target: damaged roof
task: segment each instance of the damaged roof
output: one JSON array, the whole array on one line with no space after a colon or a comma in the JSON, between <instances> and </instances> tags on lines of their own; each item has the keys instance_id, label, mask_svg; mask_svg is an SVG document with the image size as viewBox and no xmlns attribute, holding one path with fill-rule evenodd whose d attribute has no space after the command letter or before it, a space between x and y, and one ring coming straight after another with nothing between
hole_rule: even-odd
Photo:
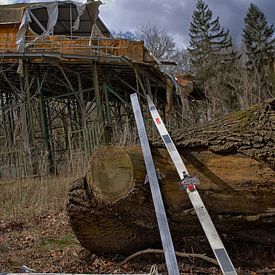
<instances>
[{"instance_id":1,"label":"damaged roof","mask_svg":"<svg viewBox=\"0 0 275 275\"><path fill-rule=\"evenodd\" d=\"M52 3L63 3L72 4L83 5L91 3L97 1L91 0L41 0L18 0L0 0L0 6L15 7L23 7L39 5L46 5Z\"/></svg>"},{"instance_id":2,"label":"damaged roof","mask_svg":"<svg viewBox=\"0 0 275 275\"><path fill-rule=\"evenodd\" d=\"M77 16L76 5L79 5L79 3L86 3L86 8L83 14L80 19L81 21L79 30L77 31L78 35L90 35L92 27L91 18L94 3L102 3L99 1L88 1L84 0L70 1L32 1L30 4L27 0L23 1L20 0L14 1L15 4L7 6L6 4L13 1L0 0L0 25L11 24L20 24L23 16L24 9L27 7L31 7L31 9L35 14L43 26L46 27L47 25L48 17L46 8L47 4L54 2L59 4L59 11L58 22L62 21L59 25L59 22L55 30L55 34L61 34L66 32L70 28L69 23L69 18L72 14L72 20L74 21ZM105 37L110 37L111 33L99 16L97 17L96 24L97 26Z\"/></svg>"}]
</instances>

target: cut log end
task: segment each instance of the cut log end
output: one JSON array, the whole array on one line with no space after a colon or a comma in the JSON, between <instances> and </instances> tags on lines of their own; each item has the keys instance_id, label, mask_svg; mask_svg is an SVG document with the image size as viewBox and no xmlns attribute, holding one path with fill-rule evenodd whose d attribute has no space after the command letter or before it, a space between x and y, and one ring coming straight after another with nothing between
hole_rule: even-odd
<instances>
[{"instance_id":1,"label":"cut log end","mask_svg":"<svg viewBox=\"0 0 275 275\"><path fill-rule=\"evenodd\" d=\"M121 148L113 146L108 146L96 151L93 155L89 163L87 173L87 181L90 187L93 191L95 196L103 201L108 202L113 202L127 196L132 189L134 184L133 175L133 169L131 160L127 152Z\"/></svg>"}]
</instances>

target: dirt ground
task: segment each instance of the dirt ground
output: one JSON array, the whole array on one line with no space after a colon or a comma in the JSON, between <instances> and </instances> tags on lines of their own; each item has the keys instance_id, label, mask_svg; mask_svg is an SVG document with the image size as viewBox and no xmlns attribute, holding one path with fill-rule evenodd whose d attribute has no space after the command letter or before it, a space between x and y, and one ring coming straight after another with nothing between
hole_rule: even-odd
<instances>
[{"instance_id":1,"label":"dirt ground","mask_svg":"<svg viewBox=\"0 0 275 275\"><path fill-rule=\"evenodd\" d=\"M74 180L73 178L56 177L48 179L15 181L17 182L0 183L0 272L20 272L23 264L37 272L92 273L149 273L151 268L155 263L159 273L167 274L163 255L148 254L137 257L121 265L125 257L121 255L112 256L92 254L81 247L74 235L68 222L68 218L64 210L68 187ZM275 274L275 248L269 245L261 245L222 235L223 240L230 256L239 274ZM219 268L208 262L195 258L178 258L181 274L221 274ZM194 253L204 253L208 256L214 258L205 236L188 238L188 240L183 235L181 252Z\"/></svg>"},{"instance_id":2,"label":"dirt ground","mask_svg":"<svg viewBox=\"0 0 275 275\"><path fill-rule=\"evenodd\" d=\"M120 262L124 259L123 256L109 257L105 255L94 255L84 250L79 244L70 228L66 215L63 211L56 212L50 211L46 213L38 215L35 214L27 218L13 219L6 218L0 221L0 272L20 272L23 264L37 272L57 272L80 273L149 273L151 266L156 264L159 272L165 274L166 272L163 256L159 255L146 255L135 258L120 266ZM260 259L255 258L255 250L248 250L244 247L238 251L239 260L235 256L232 258L236 266L239 274L275 274L274 251L268 249L265 256L261 255ZM180 258L179 263L181 274L221 274L218 267L213 266L209 263L198 259ZM263 253L264 249L260 249L259 253ZM263 263L264 256L268 257ZM230 253L234 252L234 249L230 249ZM249 260L251 264L249 267Z\"/></svg>"}]
</instances>

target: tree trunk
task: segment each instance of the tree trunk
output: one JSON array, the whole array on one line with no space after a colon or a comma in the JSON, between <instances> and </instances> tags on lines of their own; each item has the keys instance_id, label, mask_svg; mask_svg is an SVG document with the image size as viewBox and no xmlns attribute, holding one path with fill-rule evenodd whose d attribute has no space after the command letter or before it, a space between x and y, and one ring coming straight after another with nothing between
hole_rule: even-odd
<instances>
[{"instance_id":1,"label":"tree trunk","mask_svg":"<svg viewBox=\"0 0 275 275\"><path fill-rule=\"evenodd\" d=\"M240 115L236 115L233 121L233 115L228 116L231 125L225 118L222 123L214 124L204 128L200 131L194 128L183 142L183 135L176 138L181 154L190 174L198 176L201 182L198 188L200 194L219 232L231 234L254 230L270 229L275 223L275 172L271 168L274 163L274 152L270 151L272 146L271 142L274 138L272 126L274 122L274 113L270 107L269 111L256 109L248 115L253 116L259 111L264 113L265 117L255 121L254 134L248 123L249 117L239 121ZM95 152L90 161L86 177L80 179L73 183L69 191L67 210L73 229L78 239L83 246L94 253L117 254L127 254L159 244L160 240L149 185L144 183L146 172L140 147L123 147L107 146L99 149ZM153 154L155 165L161 176L160 185L173 239L176 247L182 242L183 236L203 235L202 230L187 195L178 187L179 178L166 150L162 148L153 148ZM234 151L224 148L229 144L235 144ZM259 125L264 120L270 124L263 125L265 133ZM242 153L247 150L251 153L246 156ZM161 144L154 140L154 145ZM243 149L247 145L251 149ZM244 145L241 144L243 137Z\"/></svg>"},{"instance_id":2,"label":"tree trunk","mask_svg":"<svg viewBox=\"0 0 275 275\"><path fill-rule=\"evenodd\" d=\"M258 160L275 170L275 98L272 98L264 103L255 105L243 111L230 114L218 120L203 127L195 127L185 132L178 130L174 130L171 134L178 148L202 148L218 154L227 155L232 155L236 153L240 153ZM162 145L162 141L159 138L151 142L156 146Z\"/></svg>"}]
</instances>

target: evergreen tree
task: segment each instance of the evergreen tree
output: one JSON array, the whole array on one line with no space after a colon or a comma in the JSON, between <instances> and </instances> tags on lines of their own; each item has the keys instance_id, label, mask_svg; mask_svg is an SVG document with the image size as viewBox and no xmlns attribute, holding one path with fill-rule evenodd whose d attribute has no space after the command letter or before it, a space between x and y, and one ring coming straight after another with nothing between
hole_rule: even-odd
<instances>
[{"instance_id":1,"label":"evergreen tree","mask_svg":"<svg viewBox=\"0 0 275 275\"><path fill-rule=\"evenodd\" d=\"M265 15L261 12L257 6L251 3L246 16L244 20L245 26L243 33L243 39L246 47L247 63L247 67L255 69L261 71L265 65L268 65L273 58L274 61L274 42L275 40L273 36L274 32L273 25L268 25Z\"/></svg>"},{"instance_id":2,"label":"evergreen tree","mask_svg":"<svg viewBox=\"0 0 275 275\"><path fill-rule=\"evenodd\" d=\"M254 84L249 91L248 95L249 97L248 104L255 104L275 95L275 81L274 62L275 42L273 25L269 25L263 12L254 4L250 4L247 14L244 20L245 24L245 27L243 31L243 40L245 45L246 63L248 69L247 74L250 80L249 82Z\"/></svg>"},{"instance_id":3,"label":"evergreen tree","mask_svg":"<svg viewBox=\"0 0 275 275\"><path fill-rule=\"evenodd\" d=\"M225 114L237 108L237 95L235 91L232 92L231 86L229 84L231 81L230 76L234 69L235 62L237 57L233 47L231 38L228 30L226 31L220 26L219 17L213 19L211 11L203 0L197 0L196 8L193 13L189 31L190 39L190 44L188 50L190 54L191 62L191 70L193 70L199 83L205 94L206 100L206 105L203 111L206 120Z\"/></svg>"},{"instance_id":4,"label":"evergreen tree","mask_svg":"<svg viewBox=\"0 0 275 275\"><path fill-rule=\"evenodd\" d=\"M219 21L219 17L212 19L212 11L209 9L207 4L201 0L197 0L196 9L193 13L189 31L190 31L190 45L188 49L190 53L191 57L191 63L194 69L198 76L206 80L210 76L215 75L216 71L214 67L218 66L219 69L221 65L223 66L231 63L236 59L236 54L233 49L232 45L232 41L228 30L226 31L221 27Z\"/></svg>"},{"instance_id":5,"label":"evergreen tree","mask_svg":"<svg viewBox=\"0 0 275 275\"><path fill-rule=\"evenodd\" d=\"M125 39L134 41L135 40L139 40L139 38L136 33L130 31L122 32L123 31L117 32L113 31L112 34L113 37L121 39Z\"/></svg>"}]
</instances>

